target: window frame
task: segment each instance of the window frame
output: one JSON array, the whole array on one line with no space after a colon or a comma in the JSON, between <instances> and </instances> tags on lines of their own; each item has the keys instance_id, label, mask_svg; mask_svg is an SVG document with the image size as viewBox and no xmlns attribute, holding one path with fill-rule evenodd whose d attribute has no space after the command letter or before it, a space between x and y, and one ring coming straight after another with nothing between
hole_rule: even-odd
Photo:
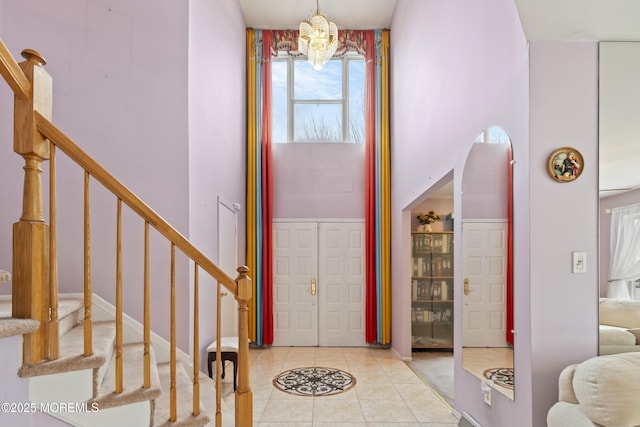
<instances>
[{"instance_id":1,"label":"window frame","mask_svg":"<svg viewBox=\"0 0 640 427\"><path fill-rule=\"evenodd\" d=\"M320 142L341 143L355 143L357 144L365 142L351 141L350 105L349 88L349 66L352 61L361 61L365 66L365 56L353 53L348 53L343 56L338 58L333 58L329 61L340 61L342 65L342 95L340 99L296 99L294 95L295 83L295 65L294 61L307 61L307 57L301 56L294 57L289 55L285 56L272 57L272 62L287 62L287 93L286 97L287 105L287 141L272 141L275 143L316 143ZM342 130L342 139L338 141L319 141L295 140L295 109L296 105L341 105ZM364 80L366 80L366 72L363 73ZM363 82L363 88L366 88L366 82ZM363 106L364 104L364 89L363 91Z\"/></svg>"}]
</instances>

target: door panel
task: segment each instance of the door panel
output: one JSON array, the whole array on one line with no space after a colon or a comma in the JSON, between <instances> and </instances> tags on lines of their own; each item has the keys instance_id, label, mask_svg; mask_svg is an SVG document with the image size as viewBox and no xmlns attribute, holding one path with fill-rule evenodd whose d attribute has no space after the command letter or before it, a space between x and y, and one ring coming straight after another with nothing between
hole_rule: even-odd
<instances>
[{"instance_id":1,"label":"door panel","mask_svg":"<svg viewBox=\"0 0 640 427\"><path fill-rule=\"evenodd\" d=\"M274 346L318 346L318 321L317 296L311 294L311 279L317 279L317 223L274 223L274 321Z\"/></svg>"},{"instance_id":2,"label":"door panel","mask_svg":"<svg viewBox=\"0 0 640 427\"><path fill-rule=\"evenodd\" d=\"M237 277L237 213L232 203L224 201L218 196L218 264L226 274L232 277ZM221 318L226 320L221 325L221 336L237 336L238 332L237 328L238 312L237 302L229 292L228 295L223 297L221 301Z\"/></svg>"},{"instance_id":3,"label":"door panel","mask_svg":"<svg viewBox=\"0 0 640 427\"><path fill-rule=\"evenodd\" d=\"M506 347L505 333L506 329L506 273L507 251L507 222L480 222L476 223L464 222L463 226L463 277L469 281L469 294L463 297L463 347Z\"/></svg>"},{"instance_id":4,"label":"door panel","mask_svg":"<svg viewBox=\"0 0 640 427\"><path fill-rule=\"evenodd\" d=\"M319 346L365 346L364 310L364 223L319 223Z\"/></svg>"}]
</instances>

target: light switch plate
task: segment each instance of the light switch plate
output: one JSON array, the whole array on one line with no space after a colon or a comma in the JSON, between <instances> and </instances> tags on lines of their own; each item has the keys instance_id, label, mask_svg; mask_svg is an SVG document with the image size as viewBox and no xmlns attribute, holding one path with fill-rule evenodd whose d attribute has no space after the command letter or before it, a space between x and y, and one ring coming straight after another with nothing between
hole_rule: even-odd
<instances>
[{"instance_id":1,"label":"light switch plate","mask_svg":"<svg viewBox=\"0 0 640 427\"><path fill-rule=\"evenodd\" d=\"M483 395L483 399L485 404L489 406L491 406L492 402L491 403L492 393L492 381L482 381L481 384L481 391Z\"/></svg>"},{"instance_id":2,"label":"light switch plate","mask_svg":"<svg viewBox=\"0 0 640 427\"><path fill-rule=\"evenodd\" d=\"M572 252L572 273L587 273L586 258L586 252Z\"/></svg>"}]
</instances>

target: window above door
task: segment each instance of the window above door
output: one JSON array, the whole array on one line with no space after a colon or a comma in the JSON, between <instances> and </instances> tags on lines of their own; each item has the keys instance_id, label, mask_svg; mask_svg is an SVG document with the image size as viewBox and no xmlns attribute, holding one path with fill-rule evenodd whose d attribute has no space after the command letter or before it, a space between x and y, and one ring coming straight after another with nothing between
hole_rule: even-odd
<instances>
[{"instance_id":1,"label":"window above door","mask_svg":"<svg viewBox=\"0 0 640 427\"><path fill-rule=\"evenodd\" d=\"M364 108L365 64L364 57L360 55L346 55L327 62L322 70L314 70L311 64L303 57L272 58L272 135L274 143L299 142L339 142L364 143Z\"/></svg>"}]
</instances>

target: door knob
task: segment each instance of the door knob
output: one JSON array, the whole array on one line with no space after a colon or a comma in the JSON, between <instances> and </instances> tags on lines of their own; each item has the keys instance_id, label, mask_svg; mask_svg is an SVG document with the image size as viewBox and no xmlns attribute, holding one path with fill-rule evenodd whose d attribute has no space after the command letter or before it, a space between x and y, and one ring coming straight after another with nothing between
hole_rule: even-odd
<instances>
[{"instance_id":1,"label":"door knob","mask_svg":"<svg viewBox=\"0 0 640 427\"><path fill-rule=\"evenodd\" d=\"M316 280L317 279L313 278L311 280L311 295L316 295L317 288L316 287Z\"/></svg>"},{"instance_id":2,"label":"door knob","mask_svg":"<svg viewBox=\"0 0 640 427\"><path fill-rule=\"evenodd\" d=\"M465 297L467 294L468 296L471 291L469 285L469 279L467 278L465 278L463 282L464 286L464 293Z\"/></svg>"}]
</instances>

